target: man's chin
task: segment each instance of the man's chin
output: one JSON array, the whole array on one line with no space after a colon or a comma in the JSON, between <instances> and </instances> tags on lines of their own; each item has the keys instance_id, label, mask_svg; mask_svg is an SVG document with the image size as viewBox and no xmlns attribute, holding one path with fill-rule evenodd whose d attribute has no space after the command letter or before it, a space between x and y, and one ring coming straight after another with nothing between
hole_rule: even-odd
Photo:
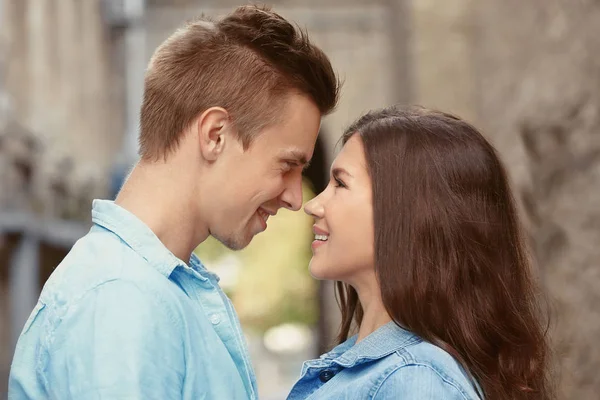
<instances>
[{"instance_id":1,"label":"man's chin","mask_svg":"<svg viewBox=\"0 0 600 400\"><path fill-rule=\"evenodd\" d=\"M231 250L237 251L243 249L249 245L253 237L254 236L249 236L244 235L244 236L241 235L236 237L231 237L223 239L224 238L215 238L218 240L225 246Z\"/></svg>"}]
</instances>

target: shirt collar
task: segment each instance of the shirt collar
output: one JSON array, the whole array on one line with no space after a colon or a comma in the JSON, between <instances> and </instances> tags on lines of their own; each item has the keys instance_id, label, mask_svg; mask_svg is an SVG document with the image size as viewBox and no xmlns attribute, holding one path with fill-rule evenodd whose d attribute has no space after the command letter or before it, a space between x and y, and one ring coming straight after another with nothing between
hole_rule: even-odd
<instances>
[{"instance_id":1,"label":"shirt collar","mask_svg":"<svg viewBox=\"0 0 600 400\"><path fill-rule=\"evenodd\" d=\"M397 325L392 321L382 326L358 343L356 343L357 335L355 335L332 350L328 355L333 358L334 362L344 367L348 367L368 361L382 358L400 349L421 341L419 337Z\"/></svg>"},{"instance_id":2,"label":"shirt collar","mask_svg":"<svg viewBox=\"0 0 600 400\"><path fill-rule=\"evenodd\" d=\"M104 228L112 232L116 235L132 249L142 257L154 268L168 278L176 267L190 268L197 272L201 278L205 279L209 276L214 277L218 282L218 278L215 274L208 272L196 255L192 254L190 259L189 266L169 251L149 227L133 214L118 205L113 201L97 199L93 201L92 210L92 219L95 224Z\"/></svg>"}]
</instances>

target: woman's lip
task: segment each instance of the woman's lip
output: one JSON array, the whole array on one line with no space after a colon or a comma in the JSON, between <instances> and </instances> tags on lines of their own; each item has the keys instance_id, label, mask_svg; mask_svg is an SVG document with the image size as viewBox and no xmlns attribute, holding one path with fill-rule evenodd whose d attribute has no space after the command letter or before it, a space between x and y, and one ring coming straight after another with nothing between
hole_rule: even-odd
<instances>
[{"instance_id":1,"label":"woman's lip","mask_svg":"<svg viewBox=\"0 0 600 400\"><path fill-rule=\"evenodd\" d=\"M311 248L314 250L323 245L327 242L326 241L314 240L311 245Z\"/></svg>"},{"instance_id":2,"label":"woman's lip","mask_svg":"<svg viewBox=\"0 0 600 400\"><path fill-rule=\"evenodd\" d=\"M315 225L313 225L313 233L316 235L324 235L328 236L329 234L330 233L320 228Z\"/></svg>"}]
</instances>

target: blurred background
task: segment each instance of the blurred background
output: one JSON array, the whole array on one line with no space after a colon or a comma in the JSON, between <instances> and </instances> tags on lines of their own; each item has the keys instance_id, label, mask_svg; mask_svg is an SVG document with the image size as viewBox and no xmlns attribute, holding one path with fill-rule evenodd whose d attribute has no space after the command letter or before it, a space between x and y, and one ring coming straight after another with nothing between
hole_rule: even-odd
<instances>
[{"instance_id":1,"label":"blurred background","mask_svg":"<svg viewBox=\"0 0 600 400\"><path fill-rule=\"evenodd\" d=\"M600 386L600 199L600 0L282 0L271 2L275 10L309 30L313 40L325 50L345 82L338 110L324 121L313 164L306 174L305 200L322 190L341 130L367 109L395 103L416 103L456 113L480 127L500 151L508 167L539 270L554 311L552 333L561 399L597 399ZM203 13L215 16L229 12L242 1L224 0L0 0L0 399L5 397L9 367L16 339L48 276L74 243L89 230L92 198L114 198L128 170L136 161L138 118L145 67L154 49L183 22ZM302 213L280 212L246 250L234 254L210 239L196 250L210 269L219 274L238 311L248 339L263 400L284 398L300 371L301 362L331 348L339 319L331 285L317 283L308 276L312 221Z\"/></svg>"}]
</instances>

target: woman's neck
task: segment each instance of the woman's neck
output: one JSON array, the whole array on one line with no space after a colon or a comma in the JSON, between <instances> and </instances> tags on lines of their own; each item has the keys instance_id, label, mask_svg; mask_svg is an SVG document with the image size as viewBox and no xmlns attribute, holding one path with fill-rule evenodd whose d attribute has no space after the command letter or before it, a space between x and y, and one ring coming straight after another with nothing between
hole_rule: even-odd
<instances>
[{"instance_id":1,"label":"woman's neck","mask_svg":"<svg viewBox=\"0 0 600 400\"><path fill-rule=\"evenodd\" d=\"M363 309L363 318L360 326L356 343L359 342L382 326L391 321L391 318L384 306L381 297L379 285L373 285L375 286L368 289L362 288L361 290L357 289L359 299Z\"/></svg>"}]
</instances>

